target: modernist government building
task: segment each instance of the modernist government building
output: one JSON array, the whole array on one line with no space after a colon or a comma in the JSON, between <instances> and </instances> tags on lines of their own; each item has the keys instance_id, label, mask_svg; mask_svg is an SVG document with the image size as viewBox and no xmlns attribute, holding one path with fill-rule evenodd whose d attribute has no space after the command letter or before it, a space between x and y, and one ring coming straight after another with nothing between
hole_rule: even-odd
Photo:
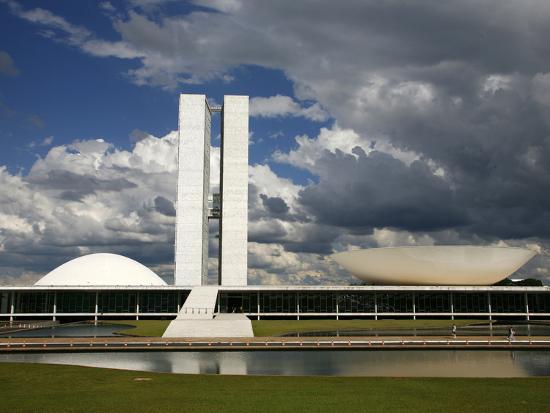
<instances>
[{"instance_id":1,"label":"modernist government building","mask_svg":"<svg viewBox=\"0 0 550 413\"><path fill-rule=\"evenodd\" d=\"M454 246L378 248L337 253L331 257L352 274L370 285L352 286L291 286L247 285L248 119L248 96L225 96L222 107L210 107L205 96L182 94L179 105L179 134L174 285L169 285L148 268L133 260L119 255L103 253L78 257L52 270L32 286L0 286L0 320L16 320L48 318L61 321L124 318L163 318L212 319L228 313L240 313L250 318L423 318L504 318L533 319L550 317L550 287L492 286L512 274L534 256L534 251L518 248ZM209 203L211 114L220 111L222 137L219 193ZM207 285L208 237L208 219L219 219L219 268L217 285Z\"/></svg>"}]
</instances>

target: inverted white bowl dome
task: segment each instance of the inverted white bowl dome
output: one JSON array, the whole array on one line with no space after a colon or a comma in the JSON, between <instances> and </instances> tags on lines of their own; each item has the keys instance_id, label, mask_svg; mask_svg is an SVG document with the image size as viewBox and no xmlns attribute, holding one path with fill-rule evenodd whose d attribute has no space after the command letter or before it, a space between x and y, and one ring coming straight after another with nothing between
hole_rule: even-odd
<instances>
[{"instance_id":1,"label":"inverted white bowl dome","mask_svg":"<svg viewBox=\"0 0 550 413\"><path fill-rule=\"evenodd\" d=\"M38 286L162 286L167 284L161 278L148 268L134 260L120 255L105 253L97 253L83 256L69 261L54 269L35 283Z\"/></svg>"},{"instance_id":2,"label":"inverted white bowl dome","mask_svg":"<svg viewBox=\"0 0 550 413\"><path fill-rule=\"evenodd\" d=\"M331 255L331 257L353 275L362 280L376 284L389 285L491 285L509 276L537 254L533 251L521 248L504 247L467 246L417 246L411 247L377 248L347 251Z\"/></svg>"}]
</instances>

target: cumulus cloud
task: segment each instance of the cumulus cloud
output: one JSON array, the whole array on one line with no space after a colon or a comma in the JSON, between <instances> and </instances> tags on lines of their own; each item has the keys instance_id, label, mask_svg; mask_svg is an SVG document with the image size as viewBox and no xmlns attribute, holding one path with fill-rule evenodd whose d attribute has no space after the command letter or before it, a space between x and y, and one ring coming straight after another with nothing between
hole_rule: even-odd
<instances>
[{"instance_id":1,"label":"cumulus cloud","mask_svg":"<svg viewBox=\"0 0 550 413\"><path fill-rule=\"evenodd\" d=\"M303 107L297 102L289 96L276 95L271 97L254 97L250 99L250 116L255 117L273 118L278 117L286 117L290 116L295 117L302 117L314 121L327 121L328 115L317 102L307 107Z\"/></svg>"},{"instance_id":2,"label":"cumulus cloud","mask_svg":"<svg viewBox=\"0 0 550 413\"><path fill-rule=\"evenodd\" d=\"M107 251L125 254L151 265L163 264L169 260L170 252L165 246L173 235L173 219L158 210L158 197L173 199L175 188L175 160L174 149L176 133L160 139L152 137L137 143L131 152L120 150L101 140L79 141L72 144L53 147L44 158L38 159L26 176L12 175L4 168L0 169L0 213L0 254L3 268L17 268L21 271L45 272L68 259L90 252ZM135 245L149 245L141 250Z\"/></svg>"},{"instance_id":3,"label":"cumulus cloud","mask_svg":"<svg viewBox=\"0 0 550 413\"><path fill-rule=\"evenodd\" d=\"M126 75L133 83L174 90L186 83L198 83L235 76L235 68L248 65L281 70L293 84L295 98L276 96L256 101L252 107L258 116L273 117L294 116L336 120L332 127L322 129L317 136L298 136L294 150L274 153L272 160L307 170L314 178L310 184L298 185L277 176L267 164L251 166L251 239L259 245L273 245L263 253L301 254L311 241L318 252L387 242L476 243L538 243L544 251L550 241L550 138L548 59L550 4L544 0L523 2L495 0L451 2L413 1L405 4L372 0L351 2L285 0L260 4L246 1L196 1L199 7L184 15L163 16L156 1L136 0L127 12L111 16L116 37L109 41L42 8L28 10L16 2L8 2L13 13L37 26L41 34L95 56L131 59L134 66ZM50 157L66 162L66 171L83 175L97 173L96 179L125 179L138 185L121 192L137 193L143 182L161 187L142 197L144 206L124 213L136 212L128 223L120 218L117 225L132 228L149 213L168 218L156 210L154 200L157 195L170 200L164 181L153 181L152 175L166 173L165 165L173 165L142 149L156 141L147 137L136 144L132 157L114 148L83 149L85 154L76 160L71 152L79 148L52 149ZM330 210L344 213L350 207L361 221L360 234L353 234L353 226ZM54 167L54 161L39 160L36 171L43 167L43 180ZM99 210L103 198L96 193L84 196ZM28 186L35 185L25 177L7 177ZM549 260L543 254L536 265L542 269ZM316 102L306 107L300 102ZM283 201L289 210L283 214ZM258 269L257 274L272 277ZM135 176L121 173L130 170Z\"/></svg>"},{"instance_id":4,"label":"cumulus cloud","mask_svg":"<svg viewBox=\"0 0 550 413\"><path fill-rule=\"evenodd\" d=\"M427 165L417 160L408 166L386 154L374 151L368 155L356 146L355 156L338 151L334 154L326 152L318 164L323 168L320 172L320 182L304 189L300 194L300 201L321 222L367 232L371 232L374 227L403 229L411 231L429 231L444 228L458 227L467 223L467 216L456 207L453 194L447 183L441 178L433 174Z\"/></svg>"},{"instance_id":5,"label":"cumulus cloud","mask_svg":"<svg viewBox=\"0 0 550 413\"><path fill-rule=\"evenodd\" d=\"M159 139L149 134L136 142L131 150L123 150L101 139L76 141L71 144L52 147L43 158L37 159L27 175L13 175L3 166L0 170L0 283L30 283L63 262L81 255L97 252L111 252L126 255L145 264L170 281L173 273L173 255L175 208L177 133L173 132ZM323 232L321 228L309 222L297 202L300 187L289 180L278 177L267 165L250 166L250 260L251 282L267 282L278 276L278 283L317 283L328 282L342 276L341 270L326 260L325 254L331 252L330 239L335 237L334 231ZM219 147L212 149L212 187L219 185ZM213 222L210 229L211 257L217 254L217 227ZM332 270L332 278L323 279L323 269L327 266ZM216 259L212 258L209 265L215 278ZM275 265L271 268L265 267L270 261Z\"/></svg>"}]
</instances>

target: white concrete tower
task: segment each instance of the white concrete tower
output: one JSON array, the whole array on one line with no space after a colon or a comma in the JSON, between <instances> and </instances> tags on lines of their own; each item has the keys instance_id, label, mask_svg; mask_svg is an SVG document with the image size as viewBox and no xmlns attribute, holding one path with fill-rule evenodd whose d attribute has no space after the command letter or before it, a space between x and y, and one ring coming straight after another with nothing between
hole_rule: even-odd
<instances>
[{"instance_id":1,"label":"white concrete tower","mask_svg":"<svg viewBox=\"0 0 550 413\"><path fill-rule=\"evenodd\" d=\"M224 96L224 100L222 112L222 130L220 196L221 204L220 229L219 243L220 247L219 258L219 284L226 286L242 286L247 285L247 236L248 214L248 138L249 100L248 96Z\"/></svg>"},{"instance_id":2,"label":"white concrete tower","mask_svg":"<svg viewBox=\"0 0 550 413\"><path fill-rule=\"evenodd\" d=\"M205 285L208 272L208 201L210 177L210 153L211 115L205 95L199 95L181 94L179 103L178 170L176 214L175 249L175 285L196 286Z\"/></svg>"}]
</instances>

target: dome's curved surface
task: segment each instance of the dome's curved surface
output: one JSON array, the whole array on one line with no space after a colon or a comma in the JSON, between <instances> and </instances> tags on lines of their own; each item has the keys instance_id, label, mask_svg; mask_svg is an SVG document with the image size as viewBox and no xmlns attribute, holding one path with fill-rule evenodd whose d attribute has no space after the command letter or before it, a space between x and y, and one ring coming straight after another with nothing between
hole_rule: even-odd
<instances>
[{"instance_id":1,"label":"dome's curved surface","mask_svg":"<svg viewBox=\"0 0 550 413\"><path fill-rule=\"evenodd\" d=\"M167 284L161 278L152 271L143 265L131 259L120 255L105 253L99 253L82 256L69 261L54 269L35 283L38 286L142 286L162 286Z\"/></svg>"},{"instance_id":2,"label":"dome's curved surface","mask_svg":"<svg viewBox=\"0 0 550 413\"><path fill-rule=\"evenodd\" d=\"M388 285L491 285L509 276L537 254L533 251L521 248L504 247L466 246L416 246L411 247L376 248L349 251L333 254L331 257L357 278L376 284Z\"/></svg>"}]
</instances>

